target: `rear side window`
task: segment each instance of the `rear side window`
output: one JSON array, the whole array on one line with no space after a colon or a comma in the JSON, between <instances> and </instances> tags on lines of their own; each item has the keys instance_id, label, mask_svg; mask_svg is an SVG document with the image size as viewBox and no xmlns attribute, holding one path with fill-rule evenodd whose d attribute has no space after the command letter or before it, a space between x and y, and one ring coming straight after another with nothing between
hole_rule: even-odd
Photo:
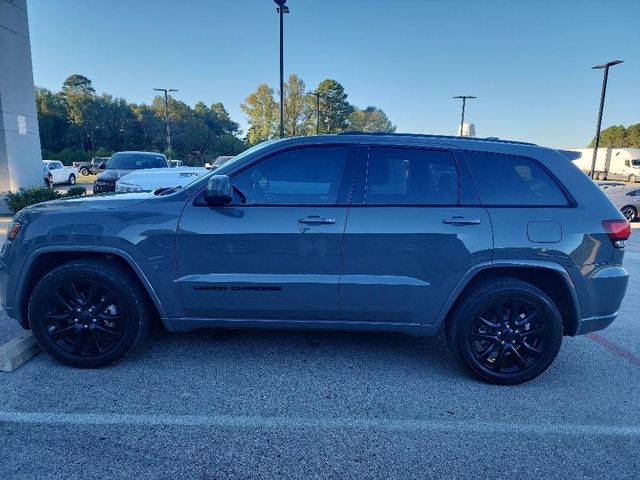
<instances>
[{"instance_id":1,"label":"rear side window","mask_svg":"<svg viewBox=\"0 0 640 480\"><path fill-rule=\"evenodd\" d=\"M443 151L401 148L381 148L371 147L366 177L366 182L364 202L368 204L393 205L453 205L458 204L459 176L454 157L451 152Z\"/></svg>"},{"instance_id":2,"label":"rear side window","mask_svg":"<svg viewBox=\"0 0 640 480\"><path fill-rule=\"evenodd\" d=\"M529 159L504 155L485 153L466 152L466 157L477 185L481 201L486 205L525 206L565 206L570 203L560 188L550 175L537 163Z\"/></svg>"}]
</instances>

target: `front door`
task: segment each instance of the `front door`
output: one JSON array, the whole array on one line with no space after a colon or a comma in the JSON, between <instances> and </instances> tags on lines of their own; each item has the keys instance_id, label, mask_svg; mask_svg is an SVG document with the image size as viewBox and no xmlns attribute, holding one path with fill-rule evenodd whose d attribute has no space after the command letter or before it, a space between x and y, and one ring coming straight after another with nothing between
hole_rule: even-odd
<instances>
[{"instance_id":1,"label":"front door","mask_svg":"<svg viewBox=\"0 0 640 480\"><path fill-rule=\"evenodd\" d=\"M342 239L348 212L355 165L350 147L345 146L321 146L290 149L269 155L241 171L231 173L234 194L233 204L212 208L200 199L186 207L181 218L177 235L178 281L185 311L190 317L264 319L339 319L338 284L342 268Z\"/></svg>"},{"instance_id":2,"label":"front door","mask_svg":"<svg viewBox=\"0 0 640 480\"><path fill-rule=\"evenodd\" d=\"M451 151L434 149L377 147L372 146L364 156L366 174L358 195L353 200L345 232L343 276L340 285L340 299L344 320L421 324L432 324L448 298L465 274L477 263L492 261L492 232L490 220L485 209L478 205L478 198L465 164Z\"/></svg>"}]
</instances>

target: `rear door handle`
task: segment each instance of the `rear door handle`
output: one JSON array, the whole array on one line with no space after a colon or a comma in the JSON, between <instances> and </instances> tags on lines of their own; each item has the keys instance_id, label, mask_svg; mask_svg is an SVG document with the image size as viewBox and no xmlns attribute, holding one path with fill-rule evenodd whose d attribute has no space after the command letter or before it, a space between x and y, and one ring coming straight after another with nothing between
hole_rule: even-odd
<instances>
[{"instance_id":1,"label":"rear door handle","mask_svg":"<svg viewBox=\"0 0 640 480\"><path fill-rule=\"evenodd\" d=\"M480 218L467 218L460 216L452 216L443 220L443 223L447 224L462 225L473 225L480 224Z\"/></svg>"},{"instance_id":2,"label":"rear door handle","mask_svg":"<svg viewBox=\"0 0 640 480\"><path fill-rule=\"evenodd\" d=\"M323 218L317 215L313 215L303 218L299 218L299 223L307 224L311 225L330 224L335 224L336 222L335 218Z\"/></svg>"}]
</instances>

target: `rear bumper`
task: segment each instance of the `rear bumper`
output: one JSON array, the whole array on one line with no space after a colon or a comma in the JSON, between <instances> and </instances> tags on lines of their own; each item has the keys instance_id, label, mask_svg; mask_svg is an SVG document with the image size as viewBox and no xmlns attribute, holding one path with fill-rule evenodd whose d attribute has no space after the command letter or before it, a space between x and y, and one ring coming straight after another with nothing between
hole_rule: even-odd
<instances>
[{"instance_id":1,"label":"rear bumper","mask_svg":"<svg viewBox=\"0 0 640 480\"><path fill-rule=\"evenodd\" d=\"M619 265L599 268L585 276L578 292L580 300L583 318L579 322L576 335L584 334L606 328L615 320L626 292L628 283L629 275L624 267Z\"/></svg>"}]
</instances>

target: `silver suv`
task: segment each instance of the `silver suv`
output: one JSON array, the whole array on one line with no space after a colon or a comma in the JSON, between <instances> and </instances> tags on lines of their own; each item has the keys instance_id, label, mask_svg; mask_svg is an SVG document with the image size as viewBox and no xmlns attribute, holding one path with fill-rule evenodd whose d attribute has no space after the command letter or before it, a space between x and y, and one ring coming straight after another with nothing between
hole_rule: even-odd
<instances>
[{"instance_id":1,"label":"silver suv","mask_svg":"<svg viewBox=\"0 0 640 480\"><path fill-rule=\"evenodd\" d=\"M622 264L625 242L630 233L629 223L594 184L558 151L518 142L421 135L355 133L269 141L251 149L186 187L47 202L18 212L0 255L0 298L10 316L32 330L41 347L58 360L77 367L100 367L121 358L138 343L154 317L172 332L209 327L311 329L394 332L431 337L442 328L455 355L473 374L485 381L506 384L526 382L541 374L555 359L563 338L605 328L614 320L626 290L628 275Z\"/></svg>"}]
</instances>

